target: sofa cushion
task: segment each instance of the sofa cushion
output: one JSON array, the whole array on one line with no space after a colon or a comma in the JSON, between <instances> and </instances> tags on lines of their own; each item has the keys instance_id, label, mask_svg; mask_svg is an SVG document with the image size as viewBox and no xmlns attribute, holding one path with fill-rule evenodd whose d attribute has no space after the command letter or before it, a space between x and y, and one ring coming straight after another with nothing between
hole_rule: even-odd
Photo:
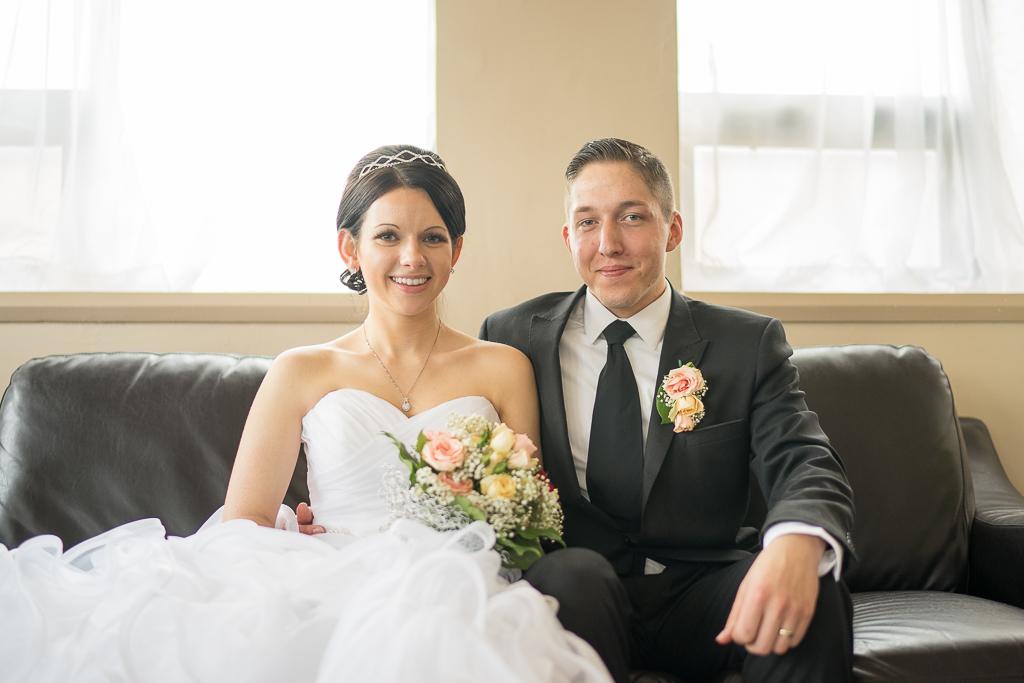
<instances>
[{"instance_id":1,"label":"sofa cushion","mask_svg":"<svg viewBox=\"0 0 1024 683\"><path fill-rule=\"evenodd\" d=\"M920 348L911 346L855 345L797 349L793 358L809 407L818 413L822 425L843 462L854 493L855 527L852 536L858 559L844 576L852 591L891 590L965 590L969 528L974 512L971 486L950 385L940 363Z\"/></svg>"},{"instance_id":2,"label":"sofa cushion","mask_svg":"<svg viewBox=\"0 0 1024 683\"><path fill-rule=\"evenodd\" d=\"M919 591L854 593L854 671L858 681L1024 681L1024 610L1001 603L959 594Z\"/></svg>"},{"instance_id":3,"label":"sofa cushion","mask_svg":"<svg viewBox=\"0 0 1024 683\"><path fill-rule=\"evenodd\" d=\"M223 502L229 475L248 410L270 362L266 358L205 354L114 353L48 357L27 362L14 373L0 407L0 543L13 547L32 535L49 533L59 536L67 547L120 524L144 517L159 517L171 535L191 534ZM285 502L306 500L305 463L301 455Z\"/></svg>"},{"instance_id":4,"label":"sofa cushion","mask_svg":"<svg viewBox=\"0 0 1024 683\"><path fill-rule=\"evenodd\" d=\"M885 591L853 594L854 616L854 677L857 681L973 683L1024 681L1024 610L993 601L951 593L919 591ZM668 674L644 671L633 673L632 683L688 683ZM723 673L714 679L715 683L740 683L740 674L734 671Z\"/></svg>"}]
</instances>

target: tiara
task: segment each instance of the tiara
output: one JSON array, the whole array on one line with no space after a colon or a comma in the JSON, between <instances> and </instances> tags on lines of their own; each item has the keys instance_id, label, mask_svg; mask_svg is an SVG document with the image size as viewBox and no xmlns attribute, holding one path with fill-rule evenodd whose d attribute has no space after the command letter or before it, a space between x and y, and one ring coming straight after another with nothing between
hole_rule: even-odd
<instances>
[{"instance_id":1,"label":"tiara","mask_svg":"<svg viewBox=\"0 0 1024 683\"><path fill-rule=\"evenodd\" d=\"M391 155L382 155L378 157L373 162L366 165L361 169L358 177L360 179L369 173L379 168L390 167L419 160L427 164L438 168L446 172L445 166L436 158L427 154L421 154L408 150L401 150L397 154Z\"/></svg>"}]
</instances>

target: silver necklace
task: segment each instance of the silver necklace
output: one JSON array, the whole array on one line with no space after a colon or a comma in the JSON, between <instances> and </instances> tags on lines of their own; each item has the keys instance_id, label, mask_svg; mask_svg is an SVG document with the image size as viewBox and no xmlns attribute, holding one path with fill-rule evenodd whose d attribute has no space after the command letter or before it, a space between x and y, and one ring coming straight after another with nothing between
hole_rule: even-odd
<instances>
[{"instance_id":1,"label":"silver necklace","mask_svg":"<svg viewBox=\"0 0 1024 683\"><path fill-rule=\"evenodd\" d=\"M399 385L383 361L371 345L367 337L365 325L362 330L366 346L377 361L394 387L402 397L401 410L406 413L411 412L412 406L409 397L423 372L435 347L438 340L442 324L439 319L438 329L435 338L419 372L414 380L407 393L402 391Z\"/></svg>"}]
</instances>

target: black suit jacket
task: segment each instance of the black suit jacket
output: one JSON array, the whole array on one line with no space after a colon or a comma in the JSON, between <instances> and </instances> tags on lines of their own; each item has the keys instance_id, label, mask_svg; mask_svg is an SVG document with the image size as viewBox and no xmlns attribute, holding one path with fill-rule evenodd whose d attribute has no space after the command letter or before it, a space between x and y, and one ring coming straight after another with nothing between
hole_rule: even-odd
<instances>
[{"instance_id":1,"label":"black suit jacket","mask_svg":"<svg viewBox=\"0 0 1024 683\"><path fill-rule=\"evenodd\" d=\"M821 527L846 547L847 558L854 552L850 534L853 523L852 493L839 458L805 402L783 329L778 320L746 311L711 305L673 293L659 366L659 379L681 363L691 362L701 370L709 388L704 398L706 416L692 432L674 433L672 424L663 424L653 407L644 454L643 511L640 531L625 532L580 493L568 438L559 361L559 340L574 306L586 292L585 286L578 291L548 294L488 316L481 329L480 338L512 345L531 358L537 381L541 414L542 455L553 483L558 487L566 514L565 537L568 544L590 547L606 555L621 574L641 571L643 556L669 564L680 561L728 562L744 558L757 546L756 534L745 534L741 526L749 504L750 474L757 478L768 509L762 530L783 521L798 521Z\"/></svg>"}]
</instances>

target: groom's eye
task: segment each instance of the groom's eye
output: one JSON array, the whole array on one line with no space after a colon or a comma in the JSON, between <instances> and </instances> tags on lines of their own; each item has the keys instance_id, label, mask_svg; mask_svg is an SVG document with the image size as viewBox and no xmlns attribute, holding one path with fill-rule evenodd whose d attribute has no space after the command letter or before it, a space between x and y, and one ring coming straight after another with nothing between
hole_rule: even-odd
<instances>
[{"instance_id":1,"label":"groom's eye","mask_svg":"<svg viewBox=\"0 0 1024 683\"><path fill-rule=\"evenodd\" d=\"M594 219L590 218L586 218L579 221L576 225L581 229L589 229L594 227L598 222Z\"/></svg>"}]
</instances>

